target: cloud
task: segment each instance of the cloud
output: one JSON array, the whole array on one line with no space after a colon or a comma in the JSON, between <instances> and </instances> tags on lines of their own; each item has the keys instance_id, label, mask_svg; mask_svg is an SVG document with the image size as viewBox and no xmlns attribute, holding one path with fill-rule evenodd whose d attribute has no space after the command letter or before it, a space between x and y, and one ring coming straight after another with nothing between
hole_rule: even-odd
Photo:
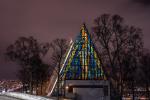
<instances>
[{"instance_id":1,"label":"cloud","mask_svg":"<svg viewBox=\"0 0 150 100\"><path fill-rule=\"evenodd\" d=\"M150 1L148 0L23 0L0 0L0 10L1 14L0 19L0 79L15 76L13 73L16 69L17 71L16 65L5 62L2 55L8 45L15 41L18 37L23 36L33 36L39 40L40 41L49 42L54 39L59 37L74 38L75 38L79 31L80 26L83 21L87 22L87 26L90 30L90 28L93 23L93 19L94 19L98 16L104 13L117 14L118 14L124 17L126 21L130 24L136 25L143 28L145 37L144 39L146 43L146 47L150 48L149 44L150 42L149 38L150 36L150 30L149 25L150 21L149 19L150 15L149 12L149 8L146 7L150 7ZM8 70L10 71L6 70L9 69L11 68L14 70Z\"/></svg>"},{"instance_id":2,"label":"cloud","mask_svg":"<svg viewBox=\"0 0 150 100\"><path fill-rule=\"evenodd\" d=\"M134 2L140 4L144 6L150 6L150 0L131 0Z\"/></svg>"}]
</instances>

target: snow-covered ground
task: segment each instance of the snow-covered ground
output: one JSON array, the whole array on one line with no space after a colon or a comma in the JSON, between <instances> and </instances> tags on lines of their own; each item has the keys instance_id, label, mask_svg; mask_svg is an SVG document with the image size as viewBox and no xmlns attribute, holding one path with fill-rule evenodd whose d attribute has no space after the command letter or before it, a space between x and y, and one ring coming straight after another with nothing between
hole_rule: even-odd
<instances>
[{"instance_id":1,"label":"snow-covered ground","mask_svg":"<svg viewBox=\"0 0 150 100\"><path fill-rule=\"evenodd\" d=\"M31 95L23 93L13 92L7 92L0 94L3 95L16 98L20 99L29 100L55 100L53 99L46 98L39 96Z\"/></svg>"}]
</instances>

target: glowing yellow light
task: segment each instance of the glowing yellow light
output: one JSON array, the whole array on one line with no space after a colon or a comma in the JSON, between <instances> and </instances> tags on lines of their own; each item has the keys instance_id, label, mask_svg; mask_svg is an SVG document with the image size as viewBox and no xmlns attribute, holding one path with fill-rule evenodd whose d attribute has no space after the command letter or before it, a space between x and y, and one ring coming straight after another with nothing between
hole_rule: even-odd
<instances>
[{"instance_id":1,"label":"glowing yellow light","mask_svg":"<svg viewBox=\"0 0 150 100\"><path fill-rule=\"evenodd\" d=\"M67 91L69 88L69 86L64 87L66 88Z\"/></svg>"}]
</instances>

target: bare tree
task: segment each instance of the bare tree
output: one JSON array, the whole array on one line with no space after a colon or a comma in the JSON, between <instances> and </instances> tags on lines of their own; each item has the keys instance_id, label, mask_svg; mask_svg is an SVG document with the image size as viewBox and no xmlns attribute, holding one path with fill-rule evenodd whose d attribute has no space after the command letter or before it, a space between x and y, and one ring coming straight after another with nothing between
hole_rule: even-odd
<instances>
[{"instance_id":1,"label":"bare tree","mask_svg":"<svg viewBox=\"0 0 150 100\"><path fill-rule=\"evenodd\" d=\"M149 92L150 80L150 72L149 74L150 70L150 51L145 49L143 52L143 54L140 60L141 64L141 69L143 73L143 76L142 76L140 81L142 81L142 86L143 84L146 89L146 94L147 98L150 98L150 92L149 94L150 90Z\"/></svg>"},{"instance_id":2,"label":"bare tree","mask_svg":"<svg viewBox=\"0 0 150 100\"><path fill-rule=\"evenodd\" d=\"M39 78L38 76L40 71L43 67L42 65L43 65L42 57L46 54L49 48L49 44L47 43L38 43L37 40L32 37L27 38L25 37L20 37L19 39L15 41L16 42L12 44L7 47L5 55L6 55L9 60L17 62L21 67L19 72L18 73L18 77L22 82L24 86L29 86L30 88L30 93L32 93L33 89L33 85L38 82ZM43 77L45 80L46 75L45 77Z\"/></svg>"},{"instance_id":3,"label":"bare tree","mask_svg":"<svg viewBox=\"0 0 150 100\"><path fill-rule=\"evenodd\" d=\"M122 99L123 91L123 69L125 62L124 64L125 55L127 54L131 54L133 58L136 58L137 58L139 51L142 49L143 45L141 31L141 29L133 27L134 26L129 26L125 24L123 18L118 15L114 15L104 14L94 20L95 24L94 28L93 26L94 35L96 36L95 39L102 65L104 68L105 71L109 66L109 70L111 68L110 74L106 73L111 82L115 88L117 88L120 92L121 98L119 99ZM136 59L133 61L138 60ZM135 63L136 65L136 62Z\"/></svg>"},{"instance_id":4,"label":"bare tree","mask_svg":"<svg viewBox=\"0 0 150 100\"><path fill-rule=\"evenodd\" d=\"M61 68L63 63L64 57L65 54L67 49L68 49L68 41L65 39L56 39L52 41L51 45L52 51L53 49L51 60L51 65L53 66L54 70L57 74L58 81L57 82L57 96L58 98L57 99L59 100L59 93L60 91L59 90L60 86L59 88L60 80L60 74L59 76L60 70Z\"/></svg>"}]
</instances>

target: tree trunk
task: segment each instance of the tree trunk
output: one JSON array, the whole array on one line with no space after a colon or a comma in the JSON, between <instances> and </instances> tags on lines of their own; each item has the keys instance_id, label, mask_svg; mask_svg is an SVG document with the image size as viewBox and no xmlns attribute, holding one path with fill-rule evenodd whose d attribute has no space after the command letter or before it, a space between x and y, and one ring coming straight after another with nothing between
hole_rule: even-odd
<instances>
[{"instance_id":1,"label":"tree trunk","mask_svg":"<svg viewBox=\"0 0 150 100\"><path fill-rule=\"evenodd\" d=\"M122 73L122 67L120 65L120 100L122 100L123 94L123 86Z\"/></svg>"},{"instance_id":2,"label":"tree trunk","mask_svg":"<svg viewBox=\"0 0 150 100\"><path fill-rule=\"evenodd\" d=\"M132 90L132 100L135 100L135 95L134 86L134 82L132 80L131 84L132 88L131 86Z\"/></svg>"},{"instance_id":3,"label":"tree trunk","mask_svg":"<svg viewBox=\"0 0 150 100\"><path fill-rule=\"evenodd\" d=\"M58 73L58 77L57 86L57 100L59 100L59 75Z\"/></svg>"},{"instance_id":4,"label":"tree trunk","mask_svg":"<svg viewBox=\"0 0 150 100\"><path fill-rule=\"evenodd\" d=\"M57 74L58 75L57 78L58 78L57 83L57 100L59 100L59 89L60 87L59 86L60 82L59 84L60 80L60 76L59 75L60 69L60 65L62 64L59 63Z\"/></svg>"},{"instance_id":5,"label":"tree trunk","mask_svg":"<svg viewBox=\"0 0 150 100\"><path fill-rule=\"evenodd\" d=\"M42 94L43 84L42 86L43 82L41 82L41 96Z\"/></svg>"},{"instance_id":6,"label":"tree trunk","mask_svg":"<svg viewBox=\"0 0 150 100\"><path fill-rule=\"evenodd\" d=\"M38 82L36 82L36 95L38 95Z\"/></svg>"},{"instance_id":7,"label":"tree trunk","mask_svg":"<svg viewBox=\"0 0 150 100\"><path fill-rule=\"evenodd\" d=\"M32 76L32 72L30 72L30 79L29 86L30 94L34 93L33 92L33 81Z\"/></svg>"},{"instance_id":8,"label":"tree trunk","mask_svg":"<svg viewBox=\"0 0 150 100\"><path fill-rule=\"evenodd\" d=\"M149 89L149 82L146 82L146 90L147 98L150 98Z\"/></svg>"},{"instance_id":9,"label":"tree trunk","mask_svg":"<svg viewBox=\"0 0 150 100\"><path fill-rule=\"evenodd\" d=\"M30 93L31 95L32 93L32 84L31 80L29 85Z\"/></svg>"},{"instance_id":10,"label":"tree trunk","mask_svg":"<svg viewBox=\"0 0 150 100\"><path fill-rule=\"evenodd\" d=\"M123 82L121 78L121 100L122 100L123 94Z\"/></svg>"}]
</instances>

